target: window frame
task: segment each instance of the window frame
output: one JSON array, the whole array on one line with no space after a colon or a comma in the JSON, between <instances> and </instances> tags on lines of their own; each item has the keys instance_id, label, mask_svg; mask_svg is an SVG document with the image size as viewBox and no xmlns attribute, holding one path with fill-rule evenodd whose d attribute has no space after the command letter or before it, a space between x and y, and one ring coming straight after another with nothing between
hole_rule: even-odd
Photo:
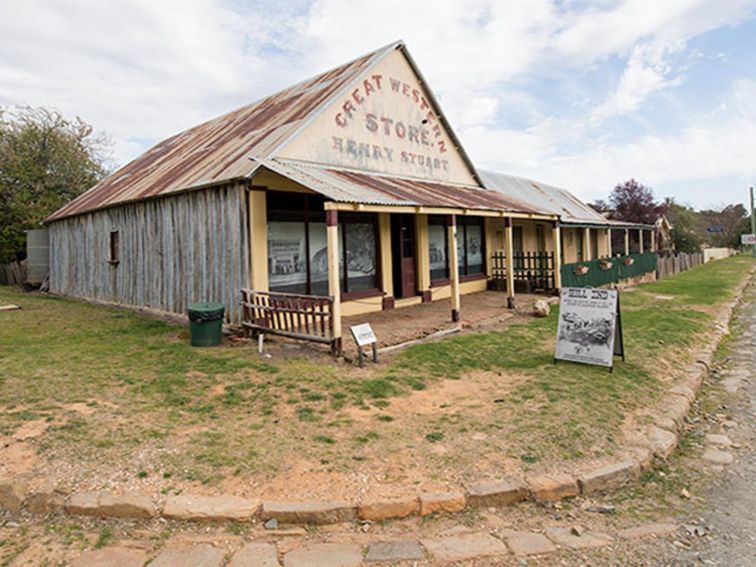
<instances>
[{"instance_id":1,"label":"window frame","mask_svg":"<svg viewBox=\"0 0 756 567\"><path fill-rule=\"evenodd\" d=\"M325 223L325 211L322 207L323 199L315 195L274 191L268 191L266 202L266 224L273 222L301 222L304 226L305 266L305 295L313 295L312 290L312 273L310 247L310 223ZM279 197L288 198L293 196L300 197L304 200L302 209L271 208L271 196L274 200ZM275 293L293 293L273 289L269 282L268 291ZM322 215L323 219L316 218Z\"/></svg>"},{"instance_id":2,"label":"window frame","mask_svg":"<svg viewBox=\"0 0 756 567\"><path fill-rule=\"evenodd\" d=\"M343 276L340 273L340 282L341 300L347 300L374 296L383 294L381 287L381 259L380 236L378 215L374 213L339 213L338 218L338 229L340 237L341 248L341 258L344 267ZM349 290L347 230L348 224L372 224L375 246L375 287L353 291Z\"/></svg>"},{"instance_id":3,"label":"window frame","mask_svg":"<svg viewBox=\"0 0 756 567\"><path fill-rule=\"evenodd\" d=\"M448 233L449 221L449 217L444 215L429 215L428 220L428 228L432 225L437 226L442 226L444 230L443 232L444 236L445 269L445 277L433 279L433 270L429 269L430 272L429 277L431 287L436 286L447 285L450 280L449 251L449 237ZM430 247L430 237L428 240Z\"/></svg>"},{"instance_id":4,"label":"window frame","mask_svg":"<svg viewBox=\"0 0 756 567\"><path fill-rule=\"evenodd\" d=\"M118 230L111 230L109 234L109 252L108 263L114 266L120 264L120 235Z\"/></svg>"},{"instance_id":5,"label":"window frame","mask_svg":"<svg viewBox=\"0 0 756 567\"><path fill-rule=\"evenodd\" d=\"M466 281L485 278L487 277L486 235L485 228L485 218L474 216L457 216L457 240L460 241L460 233L462 233L463 243L463 256L464 258L463 265L457 267L459 277L461 281ZM480 226L481 244L482 271L472 274L469 273L468 253L467 242L467 226Z\"/></svg>"}]
</instances>

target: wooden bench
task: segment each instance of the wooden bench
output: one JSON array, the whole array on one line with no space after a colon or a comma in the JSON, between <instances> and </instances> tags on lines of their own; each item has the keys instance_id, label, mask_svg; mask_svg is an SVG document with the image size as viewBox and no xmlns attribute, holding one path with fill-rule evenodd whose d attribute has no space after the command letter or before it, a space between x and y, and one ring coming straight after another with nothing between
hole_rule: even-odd
<instances>
[{"instance_id":1,"label":"wooden bench","mask_svg":"<svg viewBox=\"0 0 756 567\"><path fill-rule=\"evenodd\" d=\"M246 333L274 334L291 338L321 343L329 344L333 354L338 354L338 342L333 335L333 297L259 291L247 289L241 289L242 325Z\"/></svg>"}]
</instances>

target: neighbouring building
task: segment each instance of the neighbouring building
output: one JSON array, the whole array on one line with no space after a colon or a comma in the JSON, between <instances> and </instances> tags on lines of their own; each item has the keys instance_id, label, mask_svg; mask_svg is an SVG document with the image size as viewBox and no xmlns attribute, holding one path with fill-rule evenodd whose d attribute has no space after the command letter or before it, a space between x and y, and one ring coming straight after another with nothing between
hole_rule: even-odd
<instances>
[{"instance_id":1,"label":"neighbouring building","mask_svg":"<svg viewBox=\"0 0 756 567\"><path fill-rule=\"evenodd\" d=\"M333 339L341 339L340 317L443 299L450 299L452 318L459 318L460 295L486 289L495 269L496 251L501 251L509 276L507 292L513 300L513 250L540 250L551 253L552 286L559 288L560 255L568 260L608 253L605 235L610 223L589 218L585 205L561 190L498 174L478 172L461 145L437 101L403 43L397 42L259 101L170 137L123 167L47 219L50 232L50 286L51 292L183 314L193 301L220 301L226 305L227 321L238 324L242 320L241 290L332 297Z\"/></svg>"}]
</instances>

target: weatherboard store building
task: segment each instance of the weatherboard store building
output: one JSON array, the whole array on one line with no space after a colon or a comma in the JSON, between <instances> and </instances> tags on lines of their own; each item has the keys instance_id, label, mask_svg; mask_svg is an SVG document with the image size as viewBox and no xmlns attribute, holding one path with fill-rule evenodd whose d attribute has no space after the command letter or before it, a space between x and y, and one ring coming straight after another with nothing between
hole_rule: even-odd
<instances>
[{"instance_id":1,"label":"weatherboard store building","mask_svg":"<svg viewBox=\"0 0 756 567\"><path fill-rule=\"evenodd\" d=\"M189 302L214 300L225 303L228 323L259 322L270 310L272 294L291 294L299 309L322 309L319 303L306 304L308 298L328 298L329 321L321 336L340 349L342 317L448 299L451 319L459 320L462 294L486 290L493 271L493 252L500 252L506 264L507 294L514 299L513 226L539 225L553 255L553 284L559 288L560 244L559 215L485 186L404 45L400 41L262 100L168 138L49 217L51 255L50 288L54 292L184 314ZM276 325L307 334L324 319L303 321L290 317ZM240 303L241 289L251 292Z\"/></svg>"}]
</instances>

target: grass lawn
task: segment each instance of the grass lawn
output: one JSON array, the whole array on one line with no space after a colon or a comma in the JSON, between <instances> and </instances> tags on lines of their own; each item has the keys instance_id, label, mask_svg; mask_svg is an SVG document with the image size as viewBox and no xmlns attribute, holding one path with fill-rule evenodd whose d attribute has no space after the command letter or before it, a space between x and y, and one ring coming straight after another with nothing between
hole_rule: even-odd
<instances>
[{"instance_id":1,"label":"grass lawn","mask_svg":"<svg viewBox=\"0 0 756 567\"><path fill-rule=\"evenodd\" d=\"M294 351L269 359L261 358L252 345L199 349L189 347L186 329L124 311L0 287L0 303L22 304L23 310L0 313L0 436L15 436L35 451L36 458L13 465L0 453L0 475L21 472L76 487L135 486L164 493L203 486L208 490L261 491L291 498L301 495L356 494L394 483L423 488L565 463L564 467L611 452L626 416L654 399L664 383L674 377L707 327L717 306L726 301L754 263L749 256L741 256L701 266L670 279L625 291L621 297L627 363L618 362L612 375L602 368L552 362L557 314L502 330L468 333L411 347L364 371L324 357L306 357Z\"/></svg>"}]
</instances>

